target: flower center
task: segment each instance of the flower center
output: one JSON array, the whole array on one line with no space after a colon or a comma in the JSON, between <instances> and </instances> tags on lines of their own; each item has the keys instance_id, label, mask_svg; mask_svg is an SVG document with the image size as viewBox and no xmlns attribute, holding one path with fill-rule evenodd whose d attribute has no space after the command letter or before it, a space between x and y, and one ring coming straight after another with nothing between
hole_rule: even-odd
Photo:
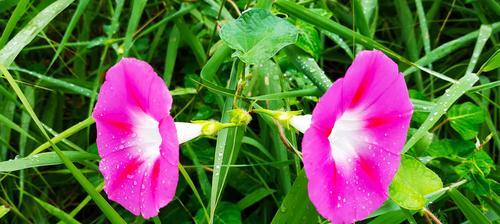
<instances>
[{"instance_id":1,"label":"flower center","mask_svg":"<svg viewBox=\"0 0 500 224\"><path fill-rule=\"evenodd\" d=\"M364 132L364 120L359 112L351 111L345 111L336 121L332 130L328 138L330 142L331 154L336 164L342 166L340 167L349 168L355 165L351 162L357 157L362 145L367 141L368 137L367 133Z\"/></svg>"},{"instance_id":2,"label":"flower center","mask_svg":"<svg viewBox=\"0 0 500 224\"><path fill-rule=\"evenodd\" d=\"M149 115L143 113L135 114L134 118L135 122L133 130L133 139L136 151L142 160L146 161L147 165L151 165L154 161L160 154L160 146L162 142L162 139L159 128L159 122Z\"/></svg>"}]
</instances>

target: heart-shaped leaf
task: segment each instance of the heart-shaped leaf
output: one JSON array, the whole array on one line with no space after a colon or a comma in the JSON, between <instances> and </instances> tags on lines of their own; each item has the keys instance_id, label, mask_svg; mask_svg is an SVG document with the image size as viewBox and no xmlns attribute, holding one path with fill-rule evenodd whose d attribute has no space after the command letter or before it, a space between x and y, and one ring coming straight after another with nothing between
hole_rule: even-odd
<instances>
[{"instance_id":1,"label":"heart-shaped leaf","mask_svg":"<svg viewBox=\"0 0 500 224\"><path fill-rule=\"evenodd\" d=\"M242 14L239 18L224 25L221 29L219 34L222 40L229 46L236 51L233 55L238 57L244 62L248 64L259 64L271 58L281 49L286 46L296 42L298 33L295 27L285 20L278 17L263 9L253 9Z\"/></svg>"},{"instance_id":2,"label":"heart-shaped leaf","mask_svg":"<svg viewBox=\"0 0 500 224\"><path fill-rule=\"evenodd\" d=\"M477 136L479 127L484 121L485 115L483 110L479 107L469 102L465 102L467 103L452 106L447 114L449 120L452 128L458 132L462 137L462 138L466 140L471 139Z\"/></svg>"},{"instance_id":3,"label":"heart-shaped leaf","mask_svg":"<svg viewBox=\"0 0 500 224\"><path fill-rule=\"evenodd\" d=\"M311 25L301 20L297 20L296 25L299 31L299 34L298 39L296 45L308 53L317 60L320 56L321 52L321 42L319 34L317 30Z\"/></svg>"},{"instance_id":4,"label":"heart-shaped leaf","mask_svg":"<svg viewBox=\"0 0 500 224\"><path fill-rule=\"evenodd\" d=\"M401 161L401 165L392 182L389 189L390 198L397 204L402 207L411 210L421 210L425 205L426 201L424 197L426 195L442 188L443 184L439 176L419 161L409 156L404 156Z\"/></svg>"}]
</instances>

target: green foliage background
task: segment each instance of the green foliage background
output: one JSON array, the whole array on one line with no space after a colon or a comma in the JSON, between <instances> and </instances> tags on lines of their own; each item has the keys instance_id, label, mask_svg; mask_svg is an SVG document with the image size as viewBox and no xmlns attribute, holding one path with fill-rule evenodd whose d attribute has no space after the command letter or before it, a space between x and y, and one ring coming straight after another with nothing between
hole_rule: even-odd
<instances>
[{"instance_id":1,"label":"green foliage background","mask_svg":"<svg viewBox=\"0 0 500 224\"><path fill-rule=\"evenodd\" d=\"M202 137L181 146L180 178L175 199L155 218L147 220L134 216L106 198L102 191L103 179L99 172L94 123L90 115L106 70L123 57L135 57L149 62L164 79L175 98L172 113L176 121L212 119L228 122L233 107L311 112L319 96L338 78L342 76L358 51L365 49L379 49L394 59L405 76L415 110L408 136L403 163L390 189L390 198L382 207L360 223L420 223L440 220L444 223L497 223L500 219L499 177L500 123L500 2L493 0L398 0L388 1L366 0L339 1L335 0L276 1L228 0L175 1L141 0L40 0L0 0L0 223L145 223L327 223L317 213L307 197L307 183L299 156L301 136L293 130L283 129L267 115L255 114L248 125L223 130L216 137ZM246 11L242 19L234 20Z\"/></svg>"}]
</instances>

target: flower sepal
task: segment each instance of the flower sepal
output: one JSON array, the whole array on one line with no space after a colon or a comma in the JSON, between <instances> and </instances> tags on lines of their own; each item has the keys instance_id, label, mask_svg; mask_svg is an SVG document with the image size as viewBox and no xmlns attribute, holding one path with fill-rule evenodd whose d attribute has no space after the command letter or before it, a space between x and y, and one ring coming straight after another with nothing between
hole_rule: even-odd
<instances>
[{"instance_id":1,"label":"flower sepal","mask_svg":"<svg viewBox=\"0 0 500 224\"><path fill-rule=\"evenodd\" d=\"M272 117L272 118L280 123L283 127L288 128L289 128L293 117L300 115L303 111L281 111L277 110L259 109L254 109L253 112L265 114Z\"/></svg>"},{"instance_id":2,"label":"flower sepal","mask_svg":"<svg viewBox=\"0 0 500 224\"><path fill-rule=\"evenodd\" d=\"M238 108L239 109L234 109L229 111L231 124L232 123L239 125L247 125L252 119L251 115L246 111Z\"/></svg>"}]
</instances>

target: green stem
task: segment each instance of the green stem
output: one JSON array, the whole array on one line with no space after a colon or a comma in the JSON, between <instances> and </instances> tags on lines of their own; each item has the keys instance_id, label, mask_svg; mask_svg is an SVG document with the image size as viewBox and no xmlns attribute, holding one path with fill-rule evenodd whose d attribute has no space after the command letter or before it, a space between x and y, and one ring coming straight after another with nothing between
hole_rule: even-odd
<instances>
[{"instance_id":1,"label":"green stem","mask_svg":"<svg viewBox=\"0 0 500 224\"><path fill-rule=\"evenodd\" d=\"M88 118L80 122L60 133L46 142L39 146L34 150L32 152L29 156L31 156L39 153L50 147L51 147L51 143L55 144L69 137L83 129L86 128L95 123L94 119L92 117L88 117Z\"/></svg>"}]
</instances>

